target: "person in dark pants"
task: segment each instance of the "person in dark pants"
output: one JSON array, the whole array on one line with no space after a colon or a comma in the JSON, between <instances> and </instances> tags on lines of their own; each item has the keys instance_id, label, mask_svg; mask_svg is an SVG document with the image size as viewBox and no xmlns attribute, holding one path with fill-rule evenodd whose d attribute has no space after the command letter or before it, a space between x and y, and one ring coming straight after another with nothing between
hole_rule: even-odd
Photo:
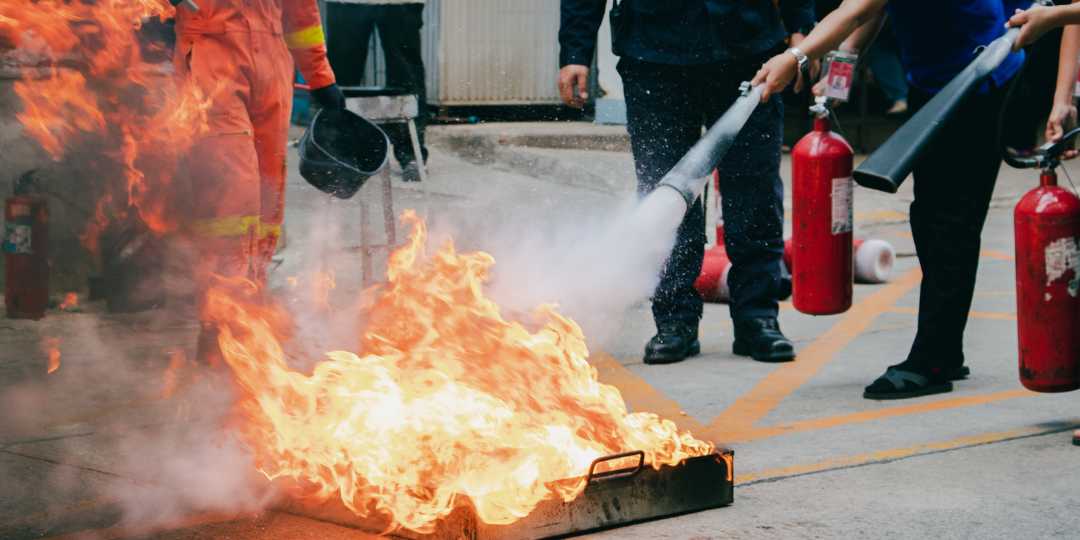
<instances>
[{"instance_id":1,"label":"person in dark pants","mask_svg":"<svg viewBox=\"0 0 1080 540\"><path fill-rule=\"evenodd\" d=\"M426 95L425 70L421 53L421 30L423 23L424 0L329 0L327 4L328 48L329 61L338 75L339 86L363 86L369 45L373 31L377 30L385 54L387 85L417 96L421 112L416 122L423 159L426 164L428 151L424 144L424 129L426 122ZM420 181L420 175L407 127L397 124L384 127L392 142L395 156L402 168L404 181Z\"/></svg>"},{"instance_id":2,"label":"person in dark pants","mask_svg":"<svg viewBox=\"0 0 1080 540\"><path fill-rule=\"evenodd\" d=\"M922 272L917 334L905 361L890 367L863 392L867 399L897 399L952 391L952 381L967 377L962 341L973 295L980 250L981 234L1001 162L1001 133L999 119L1009 87L1025 61L1022 51L1010 55L963 103L919 157L914 170L914 199L910 211L911 228ZM1002 0L974 0L946 3L923 0L847 0L820 23L801 45L807 57L821 57L854 32L841 48L855 52L864 49L886 13L892 18L901 57L911 85L909 101L916 111L974 59L977 50L1003 34L1006 19L1021 2ZM766 62L754 80L767 86L763 96L783 89L795 76L796 66L790 55L779 55Z\"/></svg>"},{"instance_id":3,"label":"person in dark pants","mask_svg":"<svg viewBox=\"0 0 1080 540\"><path fill-rule=\"evenodd\" d=\"M617 68L624 82L628 125L641 195L648 193L701 136L703 127L710 126L737 99L740 83L747 80L766 57L782 49L790 32L793 44L814 24L812 0L783 0L778 9L773 2L746 3L733 0L621 0L612 11L613 49L621 58ZM783 191L779 170L784 108L779 97L757 108L720 166L726 248L733 264L729 279L731 290L731 315L735 322L734 352L761 361L788 361L795 358L794 346L781 332L777 322L778 300L785 290L782 265ZM645 347L644 362L654 364L677 362L699 353L698 329L703 302L692 285L701 270L705 240L703 203L700 199L692 205L680 227L672 253L662 271L652 306L658 332ZM595 51L596 35L605 11L604 2L589 0L561 0L560 93L567 104L580 107L585 101L589 67Z\"/></svg>"}]
</instances>

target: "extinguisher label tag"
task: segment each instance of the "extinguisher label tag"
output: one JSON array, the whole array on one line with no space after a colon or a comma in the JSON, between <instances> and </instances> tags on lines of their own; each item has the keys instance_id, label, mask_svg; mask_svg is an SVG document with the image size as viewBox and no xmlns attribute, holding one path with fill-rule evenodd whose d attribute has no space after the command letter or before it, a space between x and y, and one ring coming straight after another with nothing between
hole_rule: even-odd
<instances>
[{"instance_id":1,"label":"extinguisher label tag","mask_svg":"<svg viewBox=\"0 0 1080 540\"><path fill-rule=\"evenodd\" d=\"M1080 245L1076 238L1061 238L1048 244L1045 250L1045 263L1047 278L1047 286L1062 278L1068 270L1073 270L1073 278L1068 285L1068 291L1071 296L1076 296L1080 287Z\"/></svg>"},{"instance_id":2,"label":"extinguisher label tag","mask_svg":"<svg viewBox=\"0 0 1080 540\"><path fill-rule=\"evenodd\" d=\"M32 227L29 225L7 222L5 226L2 248L3 252L15 254L32 254L32 245L31 241L32 235Z\"/></svg>"},{"instance_id":3,"label":"extinguisher label tag","mask_svg":"<svg viewBox=\"0 0 1080 540\"><path fill-rule=\"evenodd\" d=\"M832 182L832 209L831 232L835 235L852 232L853 220L853 182L852 177L845 177L843 178L835 178Z\"/></svg>"},{"instance_id":4,"label":"extinguisher label tag","mask_svg":"<svg viewBox=\"0 0 1080 540\"><path fill-rule=\"evenodd\" d=\"M848 101L854 80L857 55L850 53L838 51L833 51L826 56L826 67L824 71L825 86L824 95L829 98L844 102Z\"/></svg>"}]
</instances>

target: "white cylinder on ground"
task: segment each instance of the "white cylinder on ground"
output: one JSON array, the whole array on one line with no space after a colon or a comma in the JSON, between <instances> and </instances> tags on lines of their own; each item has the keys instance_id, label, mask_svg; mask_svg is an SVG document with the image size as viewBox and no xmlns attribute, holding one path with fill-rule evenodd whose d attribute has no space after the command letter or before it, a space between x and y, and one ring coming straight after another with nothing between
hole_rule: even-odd
<instances>
[{"instance_id":1,"label":"white cylinder on ground","mask_svg":"<svg viewBox=\"0 0 1080 540\"><path fill-rule=\"evenodd\" d=\"M895 260L895 250L891 244L883 240L877 239L869 239L859 243L856 247L854 259L854 273L856 282L874 284L887 282L891 275Z\"/></svg>"},{"instance_id":2,"label":"white cylinder on ground","mask_svg":"<svg viewBox=\"0 0 1080 540\"><path fill-rule=\"evenodd\" d=\"M723 301L730 301L730 290L728 280L730 271L733 265L729 264L723 270L717 289L719 298Z\"/></svg>"}]
</instances>

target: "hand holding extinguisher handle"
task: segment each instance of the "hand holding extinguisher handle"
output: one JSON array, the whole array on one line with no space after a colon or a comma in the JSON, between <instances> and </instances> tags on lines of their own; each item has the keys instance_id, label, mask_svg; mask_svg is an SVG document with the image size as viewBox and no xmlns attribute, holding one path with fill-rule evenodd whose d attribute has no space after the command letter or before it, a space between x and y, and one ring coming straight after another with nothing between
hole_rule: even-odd
<instances>
[{"instance_id":1,"label":"hand holding extinguisher handle","mask_svg":"<svg viewBox=\"0 0 1080 540\"><path fill-rule=\"evenodd\" d=\"M1074 140L1080 133L1080 126L1064 134L1059 140L1046 143L1037 149L1033 155L1022 157L1010 152L1006 151L1003 157L1004 161L1012 167L1020 169L1033 168L1056 168L1060 163L1062 155L1071 148Z\"/></svg>"}]
</instances>

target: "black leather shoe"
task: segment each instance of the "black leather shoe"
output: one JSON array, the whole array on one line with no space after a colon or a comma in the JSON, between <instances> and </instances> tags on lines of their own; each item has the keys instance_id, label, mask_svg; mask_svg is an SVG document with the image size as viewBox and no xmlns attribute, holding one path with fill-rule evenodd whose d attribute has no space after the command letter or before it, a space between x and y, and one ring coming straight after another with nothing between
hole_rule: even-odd
<instances>
[{"instance_id":1,"label":"black leather shoe","mask_svg":"<svg viewBox=\"0 0 1080 540\"><path fill-rule=\"evenodd\" d=\"M741 356L749 356L758 361L767 362L787 362L795 359L794 345L781 332L777 320L773 318L761 318L735 322L735 339L733 349L734 354Z\"/></svg>"},{"instance_id":2,"label":"black leather shoe","mask_svg":"<svg viewBox=\"0 0 1080 540\"><path fill-rule=\"evenodd\" d=\"M696 325L692 325L679 321L658 322L658 332L645 347L644 364L667 364L681 361L688 357L698 355L700 351Z\"/></svg>"}]
</instances>

